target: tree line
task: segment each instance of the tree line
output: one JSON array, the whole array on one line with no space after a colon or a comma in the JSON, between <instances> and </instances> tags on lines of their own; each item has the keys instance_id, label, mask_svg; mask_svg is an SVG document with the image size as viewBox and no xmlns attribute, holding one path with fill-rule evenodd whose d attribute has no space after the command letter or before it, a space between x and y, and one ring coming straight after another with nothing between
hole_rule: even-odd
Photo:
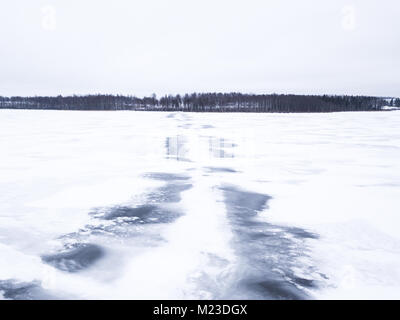
<instances>
[{"instance_id":1,"label":"tree line","mask_svg":"<svg viewBox=\"0 0 400 320\"><path fill-rule=\"evenodd\" d=\"M274 112L278 113L297 112L327 112L350 111L372 111L381 110L383 106L400 107L400 99L390 99L366 96L301 95L265 94L221 93L193 93L182 95L166 95L158 99L155 94L149 97L140 98L133 96L96 94L97 95L49 96L19 97L0 97L0 108L21 109L79 110L133 110L166 111L213 112Z\"/></svg>"}]
</instances>

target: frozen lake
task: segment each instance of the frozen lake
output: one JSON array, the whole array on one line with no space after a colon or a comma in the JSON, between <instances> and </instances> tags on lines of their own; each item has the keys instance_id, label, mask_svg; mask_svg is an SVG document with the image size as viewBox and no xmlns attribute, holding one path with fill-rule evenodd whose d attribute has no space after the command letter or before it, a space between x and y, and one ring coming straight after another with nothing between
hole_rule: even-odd
<instances>
[{"instance_id":1,"label":"frozen lake","mask_svg":"<svg viewBox=\"0 0 400 320\"><path fill-rule=\"evenodd\" d=\"M285 299L400 299L400 112L309 114L238 114L48 111L0 110L0 298L11 299Z\"/></svg>"}]
</instances>

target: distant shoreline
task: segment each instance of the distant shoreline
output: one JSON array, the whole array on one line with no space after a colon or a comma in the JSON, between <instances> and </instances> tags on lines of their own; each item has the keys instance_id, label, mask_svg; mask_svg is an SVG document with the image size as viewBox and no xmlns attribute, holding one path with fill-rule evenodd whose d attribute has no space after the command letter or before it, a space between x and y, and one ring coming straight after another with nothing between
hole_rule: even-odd
<instances>
[{"instance_id":1,"label":"distant shoreline","mask_svg":"<svg viewBox=\"0 0 400 320\"><path fill-rule=\"evenodd\" d=\"M364 111L389 111L400 107L400 99L365 96L306 95L251 94L233 93L193 93L181 95L168 95L158 98L154 94L150 97L138 98L134 96L112 95L105 95L101 94L93 95L15 97L0 97L0 109L54 110L101 111L120 111L124 110L135 111L188 112L205 112L228 113L238 112L251 113L318 113Z\"/></svg>"},{"instance_id":2,"label":"distant shoreline","mask_svg":"<svg viewBox=\"0 0 400 320\"><path fill-rule=\"evenodd\" d=\"M0 108L0 113L2 109L3 110L9 110L32 111L60 111L83 112L135 112L148 112L169 113L173 112L182 113L188 113L197 114L201 113L206 114L206 113L219 114L276 114L319 114L342 113L351 113L376 112L374 113L387 112L400 111L400 109L389 109L367 110L353 110L331 111L321 111L301 112L287 111L285 112L281 111L267 112L250 110L246 111L202 111L162 110L138 109L122 109L118 110L106 109L50 109L28 108Z\"/></svg>"}]
</instances>

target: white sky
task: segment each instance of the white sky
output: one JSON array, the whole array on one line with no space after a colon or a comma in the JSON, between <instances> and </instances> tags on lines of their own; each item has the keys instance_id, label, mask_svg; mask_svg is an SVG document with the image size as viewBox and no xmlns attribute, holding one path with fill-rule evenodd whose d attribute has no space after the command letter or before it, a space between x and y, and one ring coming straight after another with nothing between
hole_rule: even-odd
<instances>
[{"instance_id":1,"label":"white sky","mask_svg":"<svg viewBox=\"0 0 400 320\"><path fill-rule=\"evenodd\" d=\"M41 95L101 93L116 93L141 95L209 91L235 91L259 93L358 94L385 96L400 96L400 2L396 0L338 0L332 1L310 0L134 0L0 0L0 95Z\"/></svg>"}]
</instances>

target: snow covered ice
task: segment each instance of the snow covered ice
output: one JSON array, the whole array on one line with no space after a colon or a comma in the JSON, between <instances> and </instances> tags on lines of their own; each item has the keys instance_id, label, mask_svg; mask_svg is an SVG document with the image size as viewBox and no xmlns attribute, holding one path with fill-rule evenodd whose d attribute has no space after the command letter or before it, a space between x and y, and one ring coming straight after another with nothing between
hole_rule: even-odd
<instances>
[{"instance_id":1,"label":"snow covered ice","mask_svg":"<svg viewBox=\"0 0 400 320\"><path fill-rule=\"evenodd\" d=\"M400 111L318 114L282 114L109 112L0 110L0 297L6 299L354 299L400 299L400 294Z\"/></svg>"}]
</instances>

